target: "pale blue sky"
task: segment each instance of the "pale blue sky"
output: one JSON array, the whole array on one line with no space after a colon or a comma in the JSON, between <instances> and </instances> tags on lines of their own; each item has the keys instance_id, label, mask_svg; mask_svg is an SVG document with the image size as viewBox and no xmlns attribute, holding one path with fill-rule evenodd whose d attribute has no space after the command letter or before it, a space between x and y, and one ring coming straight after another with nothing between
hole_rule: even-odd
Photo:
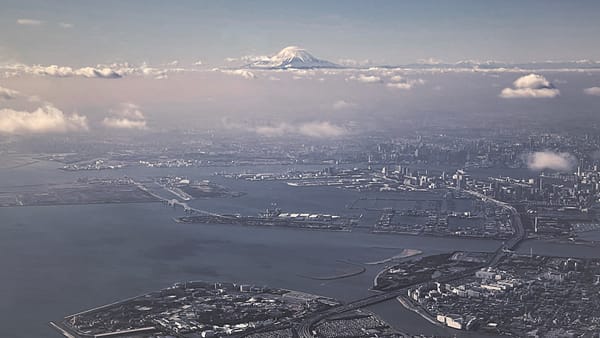
<instances>
[{"instance_id":1,"label":"pale blue sky","mask_svg":"<svg viewBox=\"0 0 600 338\"><path fill-rule=\"evenodd\" d=\"M248 54L271 54L288 45L300 45L319 57L335 61L341 59L372 60L377 63L402 64L432 57L451 62L467 59L512 61L517 62L548 60L600 59L600 46L597 42L600 35L600 1L329 1L162 1L158 0L114 1L0 0L0 61L80 66L118 61L159 63L180 60L184 65L200 59L211 65L222 65L225 57L237 57ZM17 24L18 19L39 20L41 25ZM60 27L60 23L70 24L71 28Z\"/></svg>"}]
</instances>

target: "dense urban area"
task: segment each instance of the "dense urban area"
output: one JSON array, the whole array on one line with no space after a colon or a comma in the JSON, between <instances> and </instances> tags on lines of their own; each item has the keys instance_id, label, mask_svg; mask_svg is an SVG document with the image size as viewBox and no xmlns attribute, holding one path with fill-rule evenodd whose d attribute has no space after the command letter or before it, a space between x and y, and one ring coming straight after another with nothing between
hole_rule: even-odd
<instances>
[{"instance_id":1,"label":"dense urban area","mask_svg":"<svg viewBox=\"0 0 600 338\"><path fill-rule=\"evenodd\" d=\"M222 282L182 282L168 288L65 317L50 324L66 337L151 336L206 337L216 336L273 337L387 337L411 336L395 329L364 308L393 299L431 323L453 330L474 331L490 335L533 336L582 336L599 330L600 311L597 307L600 278L600 263L595 259L544 256L533 252L515 252L524 240L538 240L584 246L596 246L598 239L587 235L600 230L597 213L600 199L599 137L589 134L538 133L529 135L509 131L466 135L456 130L442 130L395 138L369 137L317 143L280 143L270 139L257 139L256 143L226 142L211 136L195 135L186 146L155 147L113 143L107 156L102 145L93 143L70 145L71 152L52 151L66 144L17 144L33 153L30 162L51 161L67 173L91 173L62 184L14 186L0 193L0 202L3 207L109 203L154 203L186 212L171 221L176 224L286 228L367 233L389 236L442 237L495 240L503 244L491 252L454 251L432 254L406 248L404 253L373 263L342 262L347 270L323 276L297 276L325 281L349 278L366 272L369 263L379 267L368 297L344 302L297 291ZM346 191L353 197L343 212L323 206L322 211L281 208L275 195L269 204L258 205L262 212L212 210L193 202L214 199L233 200L247 197L240 183L253 186L285 185L291 192L330 189ZM187 175L152 173L165 168L207 168L213 172L207 179L197 179ZM11 153L16 144L4 140L1 151ZM131 173L144 168L145 175Z\"/></svg>"}]
</instances>

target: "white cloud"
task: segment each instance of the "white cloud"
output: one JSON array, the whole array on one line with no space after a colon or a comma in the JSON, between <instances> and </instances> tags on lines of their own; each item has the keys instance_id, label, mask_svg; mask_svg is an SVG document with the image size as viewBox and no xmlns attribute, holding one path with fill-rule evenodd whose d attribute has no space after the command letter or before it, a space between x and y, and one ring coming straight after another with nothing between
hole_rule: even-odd
<instances>
[{"instance_id":1,"label":"white cloud","mask_svg":"<svg viewBox=\"0 0 600 338\"><path fill-rule=\"evenodd\" d=\"M142 130L147 129L147 124L145 120L134 120L126 118L106 117L102 122L104 126L109 128L120 129L140 129Z\"/></svg>"},{"instance_id":2,"label":"white cloud","mask_svg":"<svg viewBox=\"0 0 600 338\"><path fill-rule=\"evenodd\" d=\"M226 70L219 70L223 73L231 75L237 75L242 77L246 79L256 79L257 77L253 72L243 69L230 70L224 69Z\"/></svg>"},{"instance_id":3,"label":"white cloud","mask_svg":"<svg viewBox=\"0 0 600 338\"><path fill-rule=\"evenodd\" d=\"M21 25L36 26L42 25L45 22L38 20L34 19L22 18L21 19L17 19L17 24Z\"/></svg>"},{"instance_id":4,"label":"white cloud","mask_svg":"<svg viewBox=\"0 0 600 338\"><path fill-rule=\"evenodd\" d=\"M249 129L253 131L258 134L269 137L273 137L282 136L285 134L291 133L293 129L292 126L286 123L281 123L277 125L271 125L257 126Z\"/></svg>"},{"instance_id":5,"label":"white cloud","mask_svg":"<svg viewBox=\"0 0 600 338\"><path fill-rule=\"evenodd\" d=\"M342 110L355 108L358 105L355 103L343 100L338 100L333 103L332 108L335 110Z\"/></svg>"},{"instance_id":6,"label":"white cloud","mask_svg":"<svg viewBox=\"0 0 600 338\"><path fill-rule=\"evenodd\" d=\"M586 88L584 89L584 93L588 95L599 96L600 96L600 87L589 87L591 88Z\"/></svg>"},{"instance_id":7,"label":"white cloud","mask_svg":"<svg viewBox=\"0 0 600 338\"><path fill-rule=\"evenodd\" d=\"M546 78L541 75L532 73L521 77L514 81L513 85L517 88L533 88L531 89L549 88L553 86L550 83Z\"/></svg>"},{"instance_id":8,"label":"white cloud","mask_svg":"<svg viewBox=\"0 0 600 338\"><path fill-rule=\"evenodd\" d=\"M0 101L5 100L15 99L19 94L19 92L18 91L3 87L0 86Z\"/></svg>"},{"instance_id":9,"label":"white cloud","mask_svg":"<svg viewBox=\"0 0 600 338\"><path fill-rule=\"evenodd\" d=\"M116 70L112 69L109 67L86 67L75 69L67 66L49 65L50 66L36 65L30 66L22 64L18 64L5 67L12 70L17 74L27 74L40 76L61 77L67 77L80 76L90 78L119 78L123 76Z\"/></svg>"},{"instance_id":10,"label":"white cloud","mask_svg":"<svg viewBox=\"0 0 600 338\"><path fill-rule=\"evenodd\" d=\"M559 89L549 88L534 89L530 88L519 88L515 89L511 88L506 88L502 90L500 97L505 98L552 98L557 97L560 93Z\"/></svg>"},{"instance_id":11,"label":"white cloud","mask_svg":"<svg viewBox=\"0 0 600 338\"><path fill-rule=\"evenodd\" d=\"M370 75L360 74L357 76L352 75L345 80L351 80L360 82L365 83L382 83L382 81L381 77L374 75Z\"/></svg>"},{"instance_id":12,"label":"white cloud","mask_svg":"<svg viewBox=\"0 0 600 338\"><path fill-rule=\"evenodd\" d=\"M168 73L185 71L184 69L174 67L173 63L160 68L152 67L144 63L138 66L134 66L127 63L116 63L108 65L100 65L77 68L73 68L68 66L48 65L29 65L18 63L16 64L0 65L0 71L4 70L5 76L10 77L14 76L27 75L59 77L77 77L112 79L120 78L126 76L133 75L149 77L153 77L156 79L163 79L167 77Z\"/></svg>"},{"instance_id":13,"label":"white cloud","mask_svg":"<svg viewBox=\"0 0 600 338\"><path fill-rule=\"evenodd\" d=\"M61 21L58 25L62 28L69 29L74 27L74 25L70 23L62 22Z\"/></svg>"},{"instance_id":14,"label":"white cloud","mask_svg":"<svg viewBox=\"0 0 600 338\"><path fill-rule=\"evenodd\" d=\"M51 105L47 105L37 109L32 112L13 110L15 109L0 109L0 133L15 134L52 133L59 133L85 131L89 129L87 123L87 117L75 114L67 115L57 108Z\"/></svg>"},{"instance_id":15,"label":"white cloud","mask_svg":"<svg viewBox=\"0 0 600 338\"><path fill-rule=\"evenodd\" d=\"M413 85L413 84L408 83L404 82L399 82L397 83L387 83L386 85L388 88L399 89L405 90L412 89Z\"/></svg>"},{"instance_id":16,"label":"white cloud","mask_svg":"<svg viewBox=\"0 0 600 338\"><path fill-rule=\"evenodd\" d=\"M143 113L138 105L131 103L122 103L116 108L110 110L110 116L104 118L102 122L105 127L119 129L140 129L142 130L147 129L147 124L144 113Z\"/></svg>"},{"instance_id":17,"label":"white cloud","mask_svg":"<svg viewBox=\"0 0 600 338\"><path fill-rule=\"evenodd\" d=\"M70 67L60 67L56 65L45 66L37 65L33 65L35 66L28 67L24 69L26 73L31 73L37 75L44 75L56 77L69 77L74 75L74 70Z\"/></svg>"},{"instance_id":18,"label":"white cloud","mask_svg":"<svg viewBox=\"0 0 600 338\"><path fill-rule=\"evenodd\" d=\"M106 67L100 68L85 67L75 70L73 74L75 75L82 76L88 78L105 78L110 79L119 78L123 76L112 69Z\"/></svg>"},{"instance_id":19,"label":"white cloud","mask_svg":"<svg viewBox=\"0 0 600 338\"><path fill-rule=\"evenodd\" d=\"M229 57L225 58L225 61L229 63L243 63L247 64L260 61L266 61L270 60L270 57L265 55L244 55L246 56L238 57Z\"/></svg>"},{"instance_id":20,"label":"white cloud","mask_svg":"<svg viewBox=\"0 0 600 338\"><path fill-rule=\"evenodd\" d=\"M389 88L407 90L411 89L416 85L424 84L426 82L422 79L407 79L399 75L395 75L391 77L390 78L390 82L385 85Z\"/></svg>"},{"instance_id":21,"label":"white cloud","mask_svg":"<svg viewBox=\"0 0 600 338\"><path fill-rule=\"evenodd\" d=\"M541 151L527 154L526 161L528 168L532 170L539 171L547 169L559 171L563 172L567 172L572 170L577 162L577 160L572 154L564 152Z\"/></svg>"},{"instance_id":22,"label":"white cloud","mask_svg":"<svg viewBox=\"0 0 600 338\"><path fill-rule=\"evenodd\" d=\"M320 138L324 138L339 137L347 134L349 132L344 128L326 121L322 122L311 122L305 123L300 125L298 129L298 133L302 135L311 137Z\"/></svg>"},{"instance_id":23,"label":"white cloud","mask_svg":"<svg viewBox=\"0 0 600 338\"><path fill-rule=\"evenodd\" d=\"M560 95L560 91L542 75L530 73L532 74L524 75L513 82L513 88L508 87L503 89L500 95L503 98L553 98Z\"/></svg>"},{"instance_id":24,"label":"white cloud","mask_svg":"<svg viewBox=\"0 0 600 338\"><path fill-rule=\"evenodd\" d=\"M198 60L192 64L195 66L199 66L203 65L203 62L200 60Z\"/></svg>"},{"instance_id":25,"label":"white cloud","mask_svg":"<svg viewBox=\"0 0 600 338\"><path fill-rule=\"evenodd\" d=\"M169 69L164 69L152 67L144 63L138 67L132 67L127 64L121 67L121 71L125 74L130 75L139 75L153 77L158 80L166 79L168 76Z\"/></svg>"},{"instance_id":26,"label":"white cloud","mask_svg":"<svg viewBox=\"0 0 600 338\"><path fill-rule=\"evenodd\" d=\"M239 129L251 132L268 137L275 137L290 136L294 135L299 136L304 136L314 138L333 138L346 135L350 132L345 127L334 124L328 121L314 121L299 123L290 123L282 122L277 124L257 125L249 125L234 123L224 120L223 122L227 128L234 129Z\"/></svg>"},{"instance_id":27,"label":"white cloud","mask_svg":"<svg viewBox=\"0 0 600 338\"><path fill-rule=\"evenodd\" d=\"M129 102L119 104L118 108L112 109L110 111L111 114L116 116L128 118L139 119L145 119L145 115L141 110L140 106Z\"/></svg>"}]
</instances>

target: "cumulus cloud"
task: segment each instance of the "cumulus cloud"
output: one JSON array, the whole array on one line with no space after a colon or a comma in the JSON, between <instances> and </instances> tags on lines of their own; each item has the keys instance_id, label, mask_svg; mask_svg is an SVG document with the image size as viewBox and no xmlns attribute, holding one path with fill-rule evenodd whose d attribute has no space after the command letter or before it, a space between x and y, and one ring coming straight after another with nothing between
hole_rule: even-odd
<instances>
[{"instance_id":1,"label":"cumulus cloud","mask_svg":"<svg viewBox=\"0 0 600 338\"><path fill-rule=\"evenodd\" d=\"M371 68L368 74L361 73L357 74L353 74L347 77L346 76L346 81L355 81L370 84L385 84L386 87L393 89L407 90L411 89L417 85L423 84L426 82L422 79L409 79L397 74L395 70Z\"/></svg>"},{"instance_id":2,"label":"cumulus cloud","mask_svg":"<svg viewBox=\"0 0 600 338\"><path fill-rule=\"evenodd\" d=\"M105 127L117 129L138 129L142 130L147 129L147 124L144 113L143 113L138 105L131 103L122 103L116 108L110 110L110 116L105 117L102 122Z\"/></svg>"},{"instance_id":3,"label":"cumulus cloud","mask_svg":"<svg viewBox=\"0 0 600 338\"><path fill-rule=\"evenodd\" d=\"M9 100L14 99L19 96L19 92L18 91L7 88L0 86L0 101L5 100Z\"/></svg>"},{"instance_id":4,"label":"cumulus cloud","mask_svg":"<svg viewBox=\"0 0 600 338\"><path fill-rule=\"evenodd\" d=\"M315 121L301 124L298 129L298 133L302 135L311 137L320 138L341 137L349 132L344 128L326 121L320 122Z\"/></svg>"},{"instance_id":5,"label":"cumulus cloud","mask_svg":"<svg viewBox=\"0 0 600 338\"><path fill-rule=\"evenodd\" d=\"M44 22L39 20L26 18L20 18L22 19L17 19L17 24L21 25L36 26L42 25Z\"/></svg>"},{"instance_id":6,"label":"cumulus cloud","mask_svg":"<svg viewBox=\"0 0 600 338\"><path fill-rule=\"evenodd\" d=\"M69 29L74 27L74 25L70 23L62 22L61 21L58 25L62 28Z\"/></svg>"},{"instance_id":7,"label":"cumulus cloud","mask_svg":"<svg viewBox=\"0 0 600 338\"><path fill-rule=\"evenodd\" d=\"M577 162L577 160L572 154L564 152L541 151L527 154L525 159L528 168L532 170L539 171L547 169L565 172L572 171Z\"/></svg>"},{"instance_id":8,"label":"cumulus cloud","mask_svg":"<svg viewBox=\"0 0 600 338\"><path fill-rule=\"evenodd\" d=\"M75 114L67 115L57 108L51 105L47 105L37 109L32 112L24 111L20 111L12 109L0 109L0 133L13 134L58 133L84 131L88 131L87 117Z\"/></svg>"},{"instance_id":9,"label":"cumulus cloud","mask_svg":"<svg viewBox=\"0 0 600 338\"><path fill-rule=\"evenodd\" d=\"M168 72L178 72L182 70L175 67L175 69L167 68L160 68L152 67L144 63L141 66L137 67L130 66L129 64L120 65L120 70L122 74L131 75L139 75L143 76L154 77L154 79L160 80L168 78Z\"/></svg>"},{"instance_id":10,"label":"cumulus cloud","mask_svg":"<svg viewBox=\"0 0 600 338\"><path fill-rule=\"evenodd\" d=\"M24 74L55 77L67 77L80 76L88 78L119 78L123 76L117 71L108 67L85 67L76 69L66 66L51 65L47 66L39 65L35 65L31 66L22 64L17 64L4 67L13 71L15 75Z\"/></svg>"},{"instance_id":11,"label":"cumulus cloud","mask_svg":"<svg viewBox=\"0 0 600 338\"><path fill-rule=\"evenodd\" d=\"M266 125L258 126L247 128L248 130L264 136L271 137L283 136L284 135L293 132L293 127L286 123L281 123L276 125Z\"/></svg>"},{"instance_id":12,"label":"cumulus cloud","mask_svg":"<svg viewBox=\"0 0 600 338\"><path fill-rule=\"evenodd\" d=\"M355 108L358 105L355 103L343 100L338 100L333 103L332 108L335 110L342 110Z\"/></svg>"},{"instance_id":13,"label":"cumulus cloud","mask_svg":"<svg viewBox=\"0 0 600 338\"><path fill-rule=\"evenodd\" d=\"M24 68L25 72L37 75L44 75L56 77L69 77L74 75L74 70L70 67L60 67L56 65L45 66L37 65L32 66Z\"/></svg>"},{"instance_id":14,"label":"cumulus cloud","mask_svg":"<svg viewBox=\"0 0 600 338\"><path fill-rule=\"evenodd\" d=\"M542 75L530 73L532 74L524 75L513 82L513 88L509 87L503 89L500 95L503 98L553 98L560 95L560 91Z\"/></svg>"},{"instance_id":15,"label":"cumulus cloud","mask_svg":"<svg viewBox=\"0 0 600 338\"><path fill-rule=\"evenodd\" d=\"M150 66L145 63L137 66L131 65L127 63L117 63L106 65L89 66L80 68L73 68L68 66L48 65L29 65L18 63L16 64L0 65L0 70L5 70L5 76L33 75L38 76L61 77L79 77L92 78L115 79L131 75L135 75L149 77L153 77L156 79L163 79L167 77L168 73L175 72L181 72L185 69L177 68L172 63L159 68Z\"/></svg>"},{"instance_id":16,"label":"cumulus cloud","mask_svg":"<svg viewBox=\"0 0 600 338\"><path fill-rule=\"evenodd\" d=\"M192 64L195 66L199 66L203 65L203 62L200 60L198 60Z\"/></svg>"},{"instance_id":17,"label":"cumulus cloud","mask_svg":"<svg viewBox=\"0 0 600 338\"><path fill-rule=\"evenodd\" d=\"M147 129L147 124L145 120L134 120L126 118L110 117L106 117L102 122L105 127L117 129L141 129L139 130Z\"/></svg>"},{"instance_id":18,"label":"cumulus cloud","mask_svg":"<svg viewBox=\"0 0 600 338\"><path fill-rule=\"evenodd\" d=\"M270 60L270 57L266 55L244 55L246 56L236 57L229 57L225 58L225 61L229 63L246 63L244 64L252 63L260 61L266 61Z\"/></svg>"},{"instance_id":19,"label":"cumulus cloud","mask_svg":"<svg viewBox=\"0 0 600 338\"><path fill-rule=\"evenodd\" d=\"M314 121L298 123L289 123L283 122L275 124L255 125L245 125L231 122L224 120L224 123L227 128L234 129L239 129L251 132L268 137L277 137L294 135L299 136L304 136L312 138L333 138L347 135L349 132L347 128L332 123L328 121Z\"/></svg>"},{"instance_id":20,"label":"cumulus cloud","mask_svg":"<svg viewBox=\"0 0 600 338\"><path fill-rule=\"evenodd\" d=\"M109 79L114 78L119 78L123 76L112 69L106 67L100 68L84 67L74 71L74 75L82 76L88 78L105 78Z\"/></svg>"},{"instance_id":21,"label":"cumulus cloud","mask_svg":"<svg viewBox=\"0 0 600 338\"><path fill-rule=\"evenodd\" d=\"M385 85L389 88L407 90L412 89L415 85L424 84L424 80L422 79L407 79L399 75L395 75L390 78L390 82Z\"/></svg>"},{"instance_id":22,"label":"cumulus cloud","mask_svg":"<svg viewBox=\"0 0 600 338\"><path fill-rule=\"evenodd\" d=\"M382 81L381 77L374 75L359 74L358 76L353 75L347 78L346 80L356 81L364 83L382 83Z\"/></svg>"},{"instance_id":23,"label":"cumulus cloud","mask_svg":"<svg viewBox=\"0 0 600 338\"><path fill-rule=\"evenodd\" d=\"M584 89L584 93L588 95L599 96L600 96L600 87L589 87L591 88L586 88Z\"/></svg>"},{"instance_id":24,"label":"cumulus cloud","mask_svg":"<svg viewBox=\"0 0 600 338\"><path fill-rule=\"evenodd\" d=\"M111 114L116 116L128 118L139 119L145 119L145 115L141 110L140 106L129 102L119 104L118 108L112 109L110 111Z\"/></svg>"},{"instance_id":25,"label":"cumulus cloud","mask_svg":"<svg viewBox=\"0 0 600 338\"><path fill-rule=\"evenodd\" d=\"M235 75L240 76L246 79L256 79L257 77L253 72L243 69L239 69L231 70L225 69L223 70L219 70L223 73L231 75Z\"/></svg>"},{"instance_id":26,"label":"cumulus cloud","mask_svg":"<svg viewBox=\"0 0 600 338\"><path fill-rule=\"evenodd\" d=\"M400 82L396 83L388 83L385 85L389 88L406 90L411 89L412 89L413 85L409 83L403 82Z\"/></svg>"}]
</instances>

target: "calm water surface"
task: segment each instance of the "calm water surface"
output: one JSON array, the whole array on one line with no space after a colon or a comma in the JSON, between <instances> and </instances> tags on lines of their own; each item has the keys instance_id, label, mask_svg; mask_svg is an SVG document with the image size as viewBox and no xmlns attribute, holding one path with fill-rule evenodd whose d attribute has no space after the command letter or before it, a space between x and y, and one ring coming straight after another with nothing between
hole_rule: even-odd
<instances>
[{"instance_id":1,"label":"calm water surface","mask_svg":"<svg viewBox=\"0 0 600 338\"><path fill-rule=\"evenodd\" d=\"M457 250L492 251L501 243L494 241L369 234L365 232L326 232L216 225L176 224L171 220L182 212L157 203L0 208L0 337L61 337L47 326L47 322L85 309L168 286L173 283L188 280L233 281L306 291L347 301L368 295L374 276L383 267L369 265L366 273L349 278L332 281L321 281L304 278L298 275L326 276L346 272L350 267L341 260L363 263L376 261L396 255L405 248L419 249L429 254ZM255 214L275 202L284 210L335 213L356 213L345 208L361 194L331 188L293 188L279 182L258 183L228 180L212 176L216 168L154 169L69 173L58 170L56 163L40 162L17 170L0 169L0 187L53 182L68 182L83 176L119 176L128 175L138 178L165 175L183 175L195 178L209 178L248 194L240 198L200 200L192 202L195 207L223 212ZM429 324L393 301L375 306L371 309L395 326L409 332L445 335L456 333ZM578 247L525 242L539 252L568 255L582 251ZM597 249L583 250L584 255L597 255ZM376 215L363 215L363 222L367 223ZM263 168L267 171L287 168ZM225 168L231 172L240 168ZM520 249L529 251L529 245Z\"/></svg>"}]
</instances>

